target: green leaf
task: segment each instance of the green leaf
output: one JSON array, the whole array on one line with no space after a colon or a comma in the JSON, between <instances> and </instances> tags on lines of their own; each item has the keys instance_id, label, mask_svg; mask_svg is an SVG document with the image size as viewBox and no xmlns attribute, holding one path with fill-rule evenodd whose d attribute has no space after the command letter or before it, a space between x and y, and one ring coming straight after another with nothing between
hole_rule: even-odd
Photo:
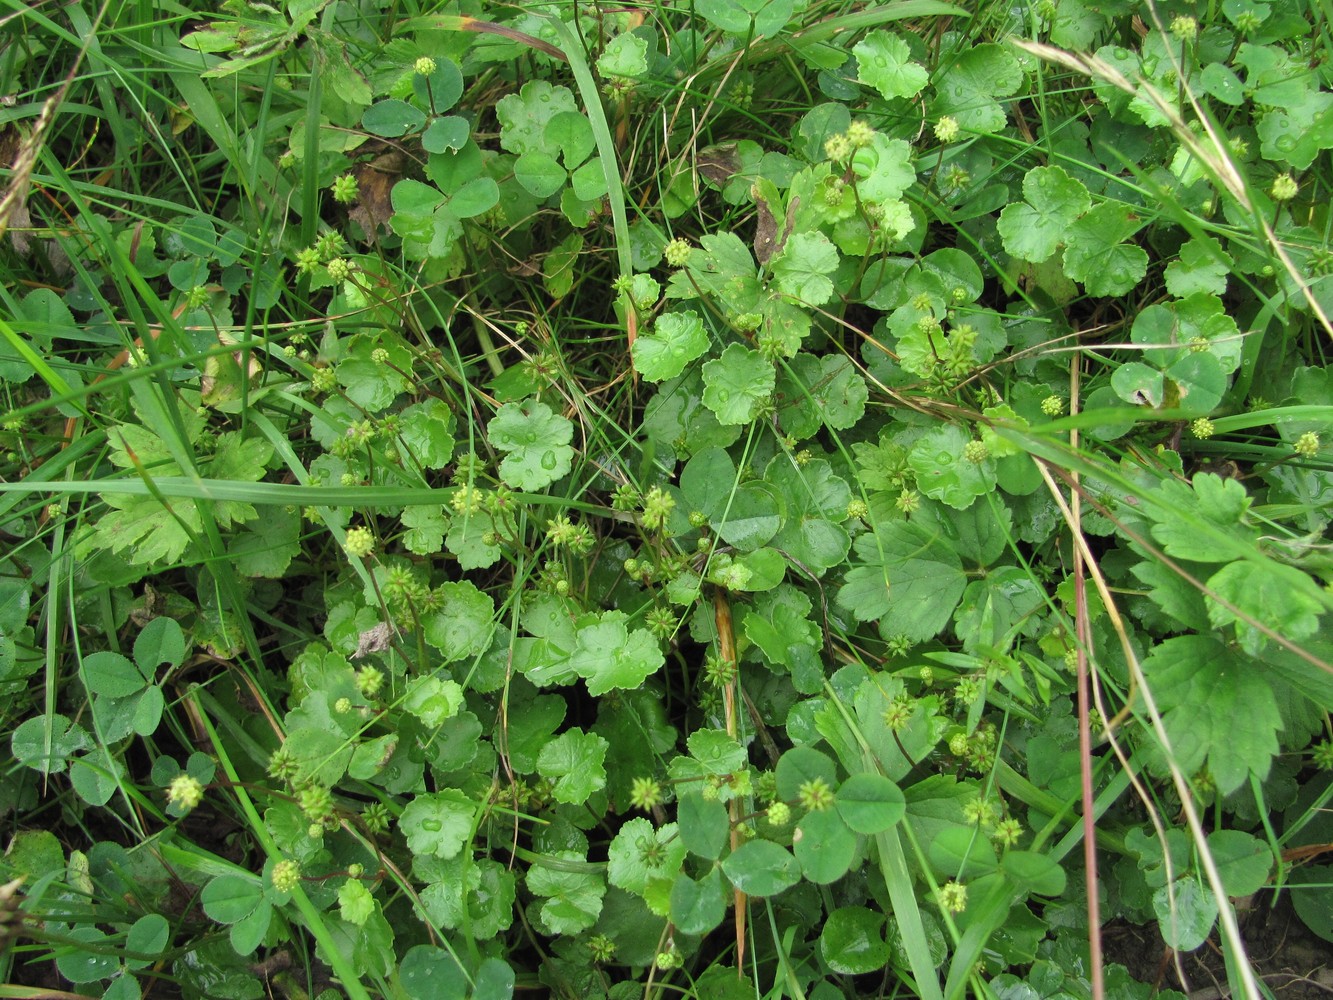
<instances>
[{"instance_id":1,"label":"green leaf","mask_svg":"<svg viewBox=\"0 0 1333 1000\"><path fill-rule=\"evenodd\" d=\"M664 658L658 641L644 628L629 629L626 624L627 618L622 612L610 611L603 614L600 622L582 627L577 632L575 645L568 662L568 667L585 680L590 694L599 696L613 690L638 688L646 678L662 667Z\"/></svg>"},{"instance_id":2,"label":"green leaf","mask_svg":"<svg viewBox=\"0 0 1333 1000\"><path fill-rule=\"evenodd\" d=\"M1092 209L1067 228L1064 270L1069 277L1082 283L1089 294L1096 296L1114 296L1126 294L1142 280L1147 271L1148 255L1141 247L1124 242L1140 228L1141 221L1133 217L1128 206L1105 202Z\"/></svg>"},{"instance_id":3,"label":"green leaf","mask_svg":"<svg viewBox=\"0 0 1333 1000\"><path fill-rule=\"evenodd\" d=\"M518 157L514 164L515 179L532 195L540 199L544 199L554 194L564 186L568 178L568 173L558 162L554 156L542 150L531 150Z\"/></svg>"},{"instance_id":4,"label":"green leaf","mask_svg":"<svg viewBox=\"0 0 1333 1000\"><path fill-rule=\"evenodd\" d=\"M533 80L523 85L518 94L508 94L495 103L495 114L501 125L500 144L504 149L521 155L535 150L553 154L558 150L546 139L546 127L553 117L562 112L578 112L573 94L568 88L551 84L543 80Z\"/></svg>"},{"instance_id":5,"label":"green leaf","mask_svg":"<svg viewBox=\"0 0 1333 1000\"><path fill-rule=\"evenodd\" d=\"M835 763L826 754L809 746L799 745L786 751L779 760L775 771L776 787L779 798L785 801L796 801L799 797L802 786L810 782L822 782L831 789L837 786Z\"/></svg>"},{"instance_id":6,"label":"green leaf","mask_svg":"<svg viewBox=\"0 0 1333 1000\"><path fill-rule=\"evenodd\" d=\"M810 599L802 592L789 585L783 585L756 601L755 609L745 614L742 625L745 636L760 652L766 664L772 669L790 673L797 691L813 694L822 686L823 672L820 656L823 640L820 627L808 617L812 607Z\"/></svg>"},{"instance_id":7,"label":"green leaf","mask_svg":"<svg viewBox=\"0 0 1333 1000\"><path fill-rule=\"evenodd\" d=\"M823 305L833 297L834 285L830 277L837 268L839 260L837 250L823 233L795 233L786 242L781 251L769 263L781 291L800 300L809 307Z\"/></svg>"},{"instance_id":8,"label":"green leaf","mask_svg":"<svg viewBox=\"0 0 1333 1000\"><path fill-rule=\"evenodd\" d=\"M428 556L440 552L443 547L445 534L449 529L449 521L441 504L427 506L410 506L403 509L400 519L405 531L402 536L404 546L411 552L417 555Z\"/></svg>"},{"instance_id":9,"label":"green leaf","mask_svg":"<svg viewBox=\"0 0 1333 1000\"><path fill-rule=\"evenodd\" d=\"M952 116L964 132L995 133L1005 126L1005 114L997 99L1015 94L1023 80L1023 74L1017 59L1008 47L997 44L980 44L964 50L956 60L942 63L934 83L937 98L931 103L932 117Z\"/></svg>"},{"instance_id":10,"label":"green leaf","mask_svg":"<svg viewBox=\"0 0 1333 1000\"><path fill-rule=\"evenodd\" d=\"M1252 774L1264 779L1279 748L1276 733L1283 725L1271 683L1254 662L1209 635L1171 637L1154 648L1142 665L1156 699L1178 766L1188 774L1198 771L1206 762L1220 793L1226 795L1241 786Z\"/></svg>"},{"instance_id":11,"label":"green leaf","mask_svg":"<svg viewBox=\"0 0 1333 1000\"><path fill-rule=\"evenodd\" d=\"M1024 176L1023 187L1025 202L1007 205L1000 214L997 227L1009 254L1038 264L1049 258L1063 240L1066 229L1091 207L1091 198L1083 184L1059 166L1033 168Z\"/></svg>"},{"instance_id":12,"label":"green leaf","mask_svg":"<svg viewBox=\"0 0 1333 1000\"><path fill-rule=\"evenodd\" d=\"M423 620L423 634L427 642L443 655L443 662L448 663L475 657L489 648L494 626L495 609L493 599L469 581L443 583L436 591L442 608Z\"/></svg>"},{"instance_id":13,"label":"green leaf","mask_svg":"<svg viewBox=\"0 0 1333 1000\"><path fill-rule=\"evenodd\" d=\"M46 774L59 773L65 771L67 759L73 754L89 746L90 741L86 730L63 715L53 713L49 716L34 716L21 723L13 732L11 738L11 750L17 762ZM50 736L49 750L47 745L48 720Z\"/></svg>"},{"instance_id":14,"label":"green leaf","mask_svg":"<svg viewBox=\"0 0 1333 1000\"><path fill-rule=\"evenodd\" d=\"M935 636L947 623L963 592L967 582L957 553L941 536L915 524L890 522L858 538L854 544L854 550L861 564L849 572L837 598L838 603L863 621L879 617L882 635L901 634L916 642Z\"/></svg>"},{"instance_id":15,"label":"green leaf","mask_svg":"<svg viewBox=\"0 0 1333 1000\"><path fill-rule=\"evenodd\" d=\"M429 153L442 153L461 149L470 138L470 127L466 119L456 116L450 115L434 118L426 128L422 135L422 146Z\"/></svg>"},{"instance_id":16,"label":"green leaf","mask_svg":"<svg viewBox=\"0 0 1333 1000\"><path fill-rule=\"evenodd\" d=\"M119 654L111 652L98 652L85 657L83 661L84 678L89 690L94 694L110 698L126 697L143 689L149 682L135 664Z\"/></svg>"},{"instance_id":17,"label":"green leaf","mask_svg":"<svg viewBox=\"0 0 1333 1000\"><path fill-rule=\"evenodd\" d=\"M537 770L540 775L553 781L552 796L556 801L578 805L585 803L590 795L604 787L607 781L604 763L609 743L600 736L574 728L566 731L544 746L537 757Z\"/></svg>"},{"instance_id":18,"label":"green leaf","mask_svg":"<svg viewBox=\"0 0 1333 1000\"><path fill-rule=\"evenodd\" d=\"M166 948L172 937L171 923L162 914L150 913L139 917L130 927L126 935L126 951L156 956ZM127 956L125 964L129 969L140 969L148 967L152 962L142 959L132 959Z\"/></svg>"},{"instance_id":19,"label":"green leaf","mask_svg":"<svg viewBox=\"0 0 1333 1000\"><path fill-rule=\"evenodd\" d=\"M997 864L995 852L987 838L974 826L950 825L938 831L930 841L927 849L932 866L940 877L963 879L969 879L994 872Z\"/></svg>"},{"instance_id":20,"label":"green leaf","mask_svg":"<svg viewBox=\"0 0 1333 1000\"><path fill-rule=\"evenodd\" d=\"M1001 871L1019 888L1026 893L1052 897L1061 895L1065 889L1067 880L1065 870L1050 856L1038 852L1010 850L1006 852L1000 862Z\"/></svg>"},{"instance_id":21,"label":"green leaf","mask_svg":"<svg viewBox=\"0 0 1333 1000\"><path fill-rule=\"evenodd\" d=\"M1227 279L1234 262L1213 236L1201 235L1181 245L1178 258L1167 265L1164 270L1164 278L1168 291L1177 298L1185 298L1198 292L1219 296L1226 291Z\"/></svg>"},{"instance_id":22,"label":"green leaf","mask_svg":"<svg viewBox=\"0 0 1333 1000\"><path fill-rule=\"evenodd\" d=\"M1191 951L1203 944L1210 934L1217 918L1217 903L1210 890L1201 884L1196 876L1188 876L1177 881L1169 888L1165 885L1153 894L1153 908L1158 918L1160 932L1167 945L1181 951Z\"/></svg>"},{"instance_id":23,"label":"green leaf","mask_svg":"<svg viewBox=\"0 0 1333 1000\"><path fill-rule=\"evenodd\" d=\"M921 436L911 449L908 460L922 494L961 510L970 507L977 498L995 489L995 465L991 458L975 463L964 456L964 449L972 439L963 429L954 425L944 425Z\"/></svg>"},{"instance_id":24,"label":"green leaf","mask_svg":"<svg viewBox=\"0 0 1333 1000\"><path fill-rule=\"evenodd\" d=\"M882 775L866 772L852 775L839 787L835 800L838 813L849 828L857 833L870 835L882 832L901 821L906 812L905 797L896 784Z\"/></svg>"},{"instance_id":25,"label":"green leaf","mask_svg":"<svg viewBox=\"0 0 1333 1000\"><path fill-rule=\"evenodd\" d=\"M716 799L708 800L697 792L687 792L680 795L677 805L677 820L682 844L692 854L710 860L718 859L726 844L730 826L726 806Z\"/></svg>"},{"instance_id":26,"label":"green leaf","mask_svg":"<svg viewBox=\"0 0 1333 1000\"><path fill-rule=\"evenodd\" d=\"M718 776L725 776L745 770L747 755L743 746L723 730L704 728L691 733L687 740L687 744L690 754L700 765L703 773Z\"/></svg>"},{"instance_id":27,"label":"green leaf","mask_svg":"<svg viewBox=\"0 0 1333 1000\"><path fill-rule=\"evenodd\" d=\"M569 473L574 450L570 445L573 435L573 426L569 420L553 412L547 404L531 398L521 404L507 403L501 406L486 428L492 446L507 453L500 466L500 473L505 482L516 489L531 491L540 490Z\"/></svg>"},{"instance_id":28,"label":"green leaf","mask_svg":"<svg viewBox=\"0 0 1333 1000\"><path fill-rule=\"evenodd\" d=\"M829 914L820 933L820 954L834 972L845 975L861 975L874 972L886 966L890 956L890 950L884 936L884 916L862 906L843 906Z\"/></svg>"},{"instance_id":29,"label":"green leaf","mask_svg":"<svg viewBox=\"0 0 1333 1000\"><path fill-rule=\"evenodd\" d=\"M125 772L125 767L119 760L113 759L104 749L98 748L84 755L70 760L70 780L78 795L87 803L94 806L104 806L120 786L120 780Z\"/></svg>"},{"instance_id":30,"label":"green leaf","mask_svg":"<svg viewBox=\"0 0 1333 1000\"><path fill-rule=\"evenodd\" d=\"M755 419L761 406L769 400L775 386L776 378L773 365L758 352L733 343L716 359L703 365L704 390L703 401L723 425L745 424Z\"/></svg>"},{"instance_id":31,"label":"green leaf","mask_svg":"<svg viewBox=\"0 0 1333 1000\"><path fill-rule=\"evenodd\" d=\"M1206 597L1209 619L1218 630L1233 624L1242 648L1252 655L1259 655L1271 640L1259 626L1272 630L1288 640L1299 642L1316 634L1319 629L1319 616L1326 610L1319 587L1306 572L1272 561L1232 561L1208 579L1207 586L1212 593Z\"/></svg>"},{"instance_id":32,"label":"green leaf","mask_svg":"<svg viewBox=\"0 0 1333 1000\"><path fill-rule=\"evenodd\" d=\"M368 107L362 116L361 126L371 134L386 138L396 138L420 129L426 123L426 114L419 109L399 99L384 99Z\"/></svg>"},{"instance_id":33,"label":"green leaf","mask_svg":"<svg viewBox=\"0 0 1333 1000\"><path fill-rule=\"evenodd\" d=\"M672 923L683 934L704 935L720 924L725 916L727 899L720 868L714 867L696 882L683 872L679 873L673 882L670 897L670 915Z\"/></svg>"},{"instance_id":34,"label":"green leaf","mask_svg":"<svg viewBox=\"0 0 1333 1000\"><path fill-rule=\"evenodd\" d=\"M800 879L800 865L790 853L778 844L765 840L758 839L746 842L739 847L722 862L722 870L734 886L747 895L761 897L776 895L795 885Z\"/></svg>"},{"instance_id":35,"label":"green leaf","mask_svg":"<svg viewBox=\"0 0 1333 1000\"><path fill-rule=\"evenodd\" d=\"M233 924L254 912L264 901L262 882L256 878L230 874L223 874L215 877L204 887L200 900L205 912L211 919L224 924Z\"/></svg>"},{"instance_id":36,"label":"green leaf","mask_svg":"<svg viewBox=\"0 0 1333 1000\"><path fill-rule=\"evenodd\" d=\"M1224 829L1214 831L1207 836L1207 843L1225 888L1226 895L1230 897L1243 897L1251 895L1267 884L1274 862L1273 852L1263 841L1244 831Z\"/></svg>"},{"instance_id":37,"label":"green leaf","mask_svg":"<svg viewBox=\"0 0 1333 1000\"><path fill-rule=\"evenodd\" d=\"M634 818L624 824L608 848L608 881L613 885L640 896L644 895L651 880L673 878L683 862L686 850L677 834L677 824L666 824L659 830L646 818Z\"/></svg>"},{"instance_id":38,"label":"green leaf","mask_svg":"<svg viewBox=\"0 0 1333 1000\"><path fill-rule=\"evenodd\" d=\"M617 35L608 41L603 51L596 61L598 73L604 77L638 78L648 72L648 43L636 34L627 31Z\"/></svg>"},{"instance_id":39,"label":"green leaf","mask_svg":"<svg viewBox=\"0 0 1333 1000\"><path fill-rule=\"evenodd\" d=\"M897 202L917 178L911 162L911 148L905 140L889 138L876 131L870 143L857 149L853 155L851 165L856 181L857 192L862 200L886 205Z\"/></svg>"},{"instance_id":40,"label":"green leaf","mask_svg":"<svg viewBox=\"0 0 1333 1000\"><path fill-rule=\"evenodd\" d=\"M904 39L887 31L876 30L871 32L852 49L857 61L859 81L873 87L885 98L914 98L928 83L928 73L922 66L910 60L910 47Z\"/></svg>"},{"instance_id":41,"label":"green leaf","mask_svg":"<svg viewBox=\"0 0 1333 1000\"><path fill-rule=\"evenodd\" d=\"M110 978L119 968L119 962L114 952L106 953L112 946L112 941L102 930L89 924L75 926L67 931L66 935L75 946L57 954L56 967L60 974L75 984L91 983ZM90 948L80 948L79 944L87 944Z\"/></svg>"},{"instance_id":42,"label":"green leaf","mask_svg":"<svg viewBox=\"0 0 1333 1000\"><path fill-rule=\"evenodd\" d=\"M526 879L527 887L534 895L544 898L537 908L538 924L549 934L576 934L592 926L601 912L606 888L602 878L591 872L555 866L561 862L571 862L575 865L586 864L586 860L580 853L573 851L556 851L547 856L556 864L547 865L536 861L529 870Z\"/></svg>"},{"instance_id":43,"label":"green leaf","mask_svg":"<svg viewBox=\"0 0 1333 1000\"><path fill-rule=\"evenodd\" d=\"M438 728L447 720L455 716L463 706L464 699L462 686L451 679L429 675L415 678L410 683L402 705L403 709L420 719L425 726L432 729Z\"/></svg>"},{"instance_id":44,"label":"green leaf","mask_svg":"<svg viewBox=\"0 0 1333 1000\"><path fill-rule=\"evenodd\" d=\"M449 788L438 792L417 794L403 811L397 823L413 853L448 860L458 855L471 838L477 809L476 804L462 791Z\"/></svg>"},{"instance_id":45,"label":"green leaf","mask_svg":"<svg viewBox=\"0 0 1333 1000\"><path fill-rule=\"evenodd\" d=\"M707 351L710 344L701 319L694 311L664 313L657 318L649 332L639 334L631 348L631 353L635 370L648 382L660 382L680 375L688 365Z\"/></svg>"},{"instance_id":46,"label":"green leaf","mask_svg":"<svg viewBox=\"0 0 1333 1000\"><path fill-rule=\"evenodd\" d=\"M793 852L807 880L820 885L830 884L847 874L857 854L857 836L848 827L837 811L828 810L808 813L799 823L793 841Z\"/></svg>"},{"instance_id":47,"label":"green leaf","mask_svg":"<svg viewBox=\"0 0 1333 1000\"><path fill-rule=\"evenodd\" d=\"M338 888L338 901L340 917L357 927L363 926L376 910L376 903L369 889L358 878L349 878Z\"/></svg>"}]
</instances>

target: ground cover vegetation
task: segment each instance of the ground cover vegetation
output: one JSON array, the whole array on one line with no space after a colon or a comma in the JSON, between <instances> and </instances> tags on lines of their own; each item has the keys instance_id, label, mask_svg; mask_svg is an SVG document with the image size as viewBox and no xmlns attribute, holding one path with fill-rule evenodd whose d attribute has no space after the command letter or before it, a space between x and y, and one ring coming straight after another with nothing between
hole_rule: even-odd
<instances>
[{"instance_id":1,"label":"ground cover vegetation","mask_svg":"<svg viewBox=\"0 0 1333 1000\"><path fill-rule=\"evenodd\" d=\"M1318 0L1045 0L999 4L746 0L603 4L327 0L33 4L7 0L0 9L0 705L2 996L437 997L1148 998L1200 951L1235 995L1262 996L1237 908L1293 907L1301 935L1333 942L1331 787L1333 378L1330 370L1333 9ZM1102 926L1152 934L1149 975L1102 951Z\"/></svg>"}]
</instances>

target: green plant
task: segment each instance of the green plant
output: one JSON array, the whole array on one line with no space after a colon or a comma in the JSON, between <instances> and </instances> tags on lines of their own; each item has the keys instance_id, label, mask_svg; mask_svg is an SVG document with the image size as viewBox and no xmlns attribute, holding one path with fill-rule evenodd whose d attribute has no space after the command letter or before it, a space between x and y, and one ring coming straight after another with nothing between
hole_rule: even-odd
<instances>
[{"instance_id":1,"label":"green plant","mask_svg":"<svg viewBox=\"0 0 1333 1000\"><path fill-rule=\"evenodd\" d=\"M3 970L20 990L51 961L68 982L133 999L167 979L185 995L508 996L519 987L565 996L856 996L898 987L924 997L1139 994L1145 989L1099 950L1101 920L1156 923L1169 947L1189 952L1216 936L1236 983L1258 996L1231 898L1288 890L1311 933L1330 939L1326 890L1303 852L1326 837L1330 479L1329 279L1327 23L1307 4L1053 3L965 10L929 0L868 6L727 0L676 9L333 3L277 8L232 3L186 22L139 5L90 17L14 7L19 36L0 56L11 108L0 312L0 508L8 551L0 585L0 724L16 763L0 777L21 925ZM1109 891L1097 918L1074 849L1087 841Z\"/></svg>"}]
</instances>

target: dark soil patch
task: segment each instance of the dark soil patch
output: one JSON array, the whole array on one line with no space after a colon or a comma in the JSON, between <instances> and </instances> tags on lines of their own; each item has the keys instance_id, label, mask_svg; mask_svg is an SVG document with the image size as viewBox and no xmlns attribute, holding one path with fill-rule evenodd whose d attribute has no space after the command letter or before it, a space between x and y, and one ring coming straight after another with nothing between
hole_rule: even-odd
<instances>
[{"instance_id":1,"label":"dark soil patch","mask_svg":"<svg viewBox=\"0 0 1333 1000\"><path fill-rule=\"evenodd\" d=\"M1288 896L1284 894L1275 901L1272 893L1261 893L1253 897L1249 907L1240 912L1240 927L1248 955L1264 985L1278 1000L1329 1000L1333 995L1333 945L1312 934L1295 913ZM1231 996L1222 949L1216 932L1203 946L1190 953L1175 954L1164 942L1155 924L1146 927L1115 920L1102 931L1105 962L1123 964L1134 978L1160 989L1181 990L1193 1000L1225 1000Z\"/></svg>"}]
</instances>

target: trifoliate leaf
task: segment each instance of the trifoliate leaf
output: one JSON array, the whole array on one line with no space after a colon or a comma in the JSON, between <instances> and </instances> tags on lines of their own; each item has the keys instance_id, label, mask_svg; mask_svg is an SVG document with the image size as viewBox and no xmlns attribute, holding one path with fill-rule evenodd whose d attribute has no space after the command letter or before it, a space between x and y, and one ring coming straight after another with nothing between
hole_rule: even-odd
<instances>
[{"instance_id":1,"label":"trifoliate leaf","mask_svg":"<svg viewBox=\"0 0 1333 1000\"><path fill-rule=\"evenodd\" d=\"M573 425L568 419L555 413L544 403L534 398L520 404L510 403L503 404L488 425L487 430L491 444L499 450L509 453L500 464L500 474L507 484L517 489L529 491L540 490L569 473L574 450L570 445L573 435Z\"/></svg>"},{"instance_id":2,"label":"trifoliate leaf","mask_svg":"<svg viewBox=\"0 0 1333 1000\"><path fill-rule=\"evenodd\" d=\"M842 524L847 518L847 506L853 495L846 481L835 475L827 460L815 460L798 467L785 456L776 456L765 471L765 478L786 500L786 516L773 544L807 572L819 576L843 561L850 546L850 536Z\"/></svg>"},{"instance_id":3,"label":"trifoliate leaf","mask_svg":"<svg viewBox=\"0 0 1333 1000\"><path fill-rule=\"evenodd\" d=\"M852 49L857 59L859 81L873 87L885 98L910 98L919 94L928 81L928 73L922 66L910 60L910 51L907 41L887 31L876 30L871 32Z\"/></svg>"},{"instance_id":4,"label":"trifoliate leaf","mask_svg":"<svg viewBox=\"0 0 1333 1000\"><path fill-rule=\"evenodd\" d=\"M1142 666L1162 716L1176 763L1188 775L1207 765L1220 794L1230 794L1252 775L1262 779L1268 774L1272 758L1279 750L1276 733L1283 725L1271 684L1257 663L1210 636L1196 635L1171 638L1156 646Z\"/></svg>"},{"instance_id":5,"label":"trifoliate leaf","mask_svg":"<svg viewBox=\"0 0 1333 1000\"><path fill-rule=\"evenodd\" d=\"M575 646L567 665L585 679L590 695L599 696L615 689L631 689L639 687L645 679L663 666L664 658L657 640L644 628L628 630L623 612L612 611L604 613L601 622L578 629Z\"/></svg>"},{"instance_id":6,"label":"trifoliate leaf","mask_svg":"<svg viewBox=\"0 0 1333 1000\"><path fill-rule=\"evenodd\" d=\"M543 747L537 758L537 771L541 776L553 781L552 796L558 802L580 805L587 801L588 797L605 786L606 778L604 763L609 744L603 737L576 728L566 731Z\"/></svg>"},{"instance_id":7,"label":"trifoliate leaf","mask_svg":"<svg viewBox=\"0 0 1333 1000\"><path fill-rule=\"evenodd\" d=\"M429 855L446 860L456 857L471 837L477 805L462 792L455 789L445 789L439 792L419 794L407 805L399 819L399 826L414 854Z\"/></svg>"},{"instance_id":8,"label":"trifoliate leaf","mask_svg":"<svg viewBox=\"0 0 1333 1000\"><path fill-rule=\"evenodd\" d=\"M720 357L703 365L704 392L703 401L723 425L745 424L755 419L762 404L769 400L775 387L776 377L773 364L756 351L733 342Z\"/></svg>"},{"instance_id":9,"label":"trifoliate leaf","mask_svg":"<svg viewBox=\"0 0 1333 1000\"><path fill-rule=\"evenodd\" d=\"M676 377L691 363L708 351L709 341L700 316L692 311L665 313L658 317L650 331L639 334L631 348L631 353L635 369L646 381L657 382Z\"/></svg>"},{"instance_id":10,"label":"trifoliate leaf","mask_svg":"<svg viewBox=\"0 0 1333 1000\"><path fill-rule=\"evenodd\" d=\"M1090 296L1121 296L1136 286L1146 273L1148 260L1146 252L1138 246L1124 242L1142 226L1141 220L1133 216L1128 206L1105 202L1092 209L1067 228L1064 268L1068 276L1082 283Z\"/></svg>"},{"instance_id":11,"label":"trifoliate leaf","mask_svg":"<svg viewBox=\"0 0 1333 1000\"><path fill-rule=\"evenodd\" d=\"M770 264L780 290L810 306L823 305L833 297L834 286L830 276L837 268L839 257L836 249L823 233L795 233L786 241L781 252L771 259Z\"/></svg>"},{"instance_id":12,"label":"trifoliate leaf","mask_svg":"<svg viewBox=\"0 0 1333 1000\"><path fill-rule=\"evenodd\" d=\"M955 119L962 130L979 133L990 133L998 131L1005 126L1005 114L997 98L1013 95L1022 82L1023 76L1018 60L1007 47L997 44L980 44L967 49L956 60L943 62L934 81L936 97L931 106L932 116L949 116Z\"/></svg>"},{"instance_id":13,"label":"trifoliate leaf","mask_svg":"<svg viewBox=\"0 0 1333 1000\"><path fill-rule=\"evenodd\" d=\"M1058 166L1032 168L1023 180L1024 202L1007 205L1000 214L997 227L1009 254L1038 264L1053 254L1063 239L1067 227L1091 207L1091 200L1087 190L1082 183Z\"/></svg>"},{"instance_id":14,"label":"trifoliate leaf","mask_svg":"<svg viewBox=\"0 0 1333 1000\"><path fill-rule=\"evenodd\" d=\"M1206 353L1215 358L1221 372L1229 375L1241 365L1243 338L1235 321L1227 312L1221 300L1208 292L1197 292L1181 300L1150 306L1138 314L1131 329L1131 341L1144 346L1143 357L1145 361L1167 370L1191 354Z\"/></svg>"},{"instance_id":15,"label":"trifoliate leaf","mask_svg":"<svg viewBox=\"0 0 1333 1000\"><path fill-rule=\"evenodd\" d=\"M552 154L558 151L553 144L548 144L545 134L547 125L554 116L562 112L577 112L577 104L569 88L534 79L523 85L519 93L506 95L497 102L495 108L496 116L501 125L500 144L506 150L520 154L532 151L540 151Z\"/></svg>"}]
</instances>

